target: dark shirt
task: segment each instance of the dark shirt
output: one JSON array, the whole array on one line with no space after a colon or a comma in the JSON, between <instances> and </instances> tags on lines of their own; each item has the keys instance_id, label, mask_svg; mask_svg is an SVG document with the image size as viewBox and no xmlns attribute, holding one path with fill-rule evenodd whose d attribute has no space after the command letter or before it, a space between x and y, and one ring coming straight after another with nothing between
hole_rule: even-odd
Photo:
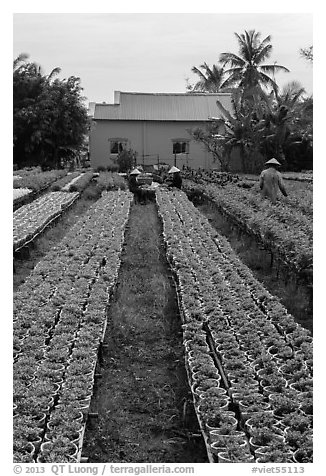
<instances>
[{"instance_id":1,"label":"dark shirt","mask_svg":"<svg viewBox=\"0 0 326 476\"><path fill-rule=\"evenodd\" d=\"M136 175L131 175L129 178L129 189L132 193L133 192L137 191L139 187L138 186L137 179Z\"/></svg>"},{"instance_id":2,"label":"dark shirt","mask_svg":"<svg viewBox=\"0 0 326 476\"><path fill-rule=\"evenodd\" d=\"M182 183L182 179L179 173L174 173L173 176L172 182L172 186L177 188L181 189Z\"/></svg>"}]
</instances>

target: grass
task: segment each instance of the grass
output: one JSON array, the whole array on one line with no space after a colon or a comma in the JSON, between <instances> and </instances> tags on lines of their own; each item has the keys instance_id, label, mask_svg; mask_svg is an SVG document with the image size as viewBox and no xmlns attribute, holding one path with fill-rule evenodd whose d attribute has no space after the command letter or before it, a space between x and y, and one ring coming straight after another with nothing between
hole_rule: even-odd
<instances>
[{"instance_id":1,"label":"grass","mask_svg":"<svg viewBox=\"0 0 326 476\"><path fill-rule=\"evenodd\" d=\"M184 366L181 330L175 291L168 276L169 270L163 252L161 230L155 204L150 202L145 206L133 205L126 240L115 298L110 307L105 342L108 346L101 368L102 377L98 382L96 391L92 401L92 410L99 413L98 423L89 424L85 435L83 455L89 456L89 462L207 462L206 449L201 438L191 438L192 433L200 434L190 400L190 390L188 386ZM188 401L188 417L184 418L184 404Z\"/></svg>"}]
</instances>

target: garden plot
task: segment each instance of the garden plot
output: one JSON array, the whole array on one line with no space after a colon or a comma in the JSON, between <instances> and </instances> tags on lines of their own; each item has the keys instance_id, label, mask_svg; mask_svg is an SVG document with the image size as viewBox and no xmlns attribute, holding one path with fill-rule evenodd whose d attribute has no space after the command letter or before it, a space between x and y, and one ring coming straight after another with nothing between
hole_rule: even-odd
<instances>
[{"instance_id":1,"label":"garden plot","mask_svg":"<svg viewBox=\"0 0 326 476\"><path fill-rule=\"evenodd\" d=\"M195 406L210 458L219 462L277 462L312 462L312 340L310 333L297 324L282 305L255 279L251 273L236 256L227 241L219 235L189 201L183 192L168 192L160 190L157 195L160 216L162 217L168 257L175 271L178 287L180 304L184 317L184 340L188 370L191 380Z\"/></svg>"},{"instance_id":2,"label":"garden plot","mask_svg":"<svg viewBox=\"0 0 326 476\"><path fill-rule=\"evenodd\" d=\"M312 241L313 237L312 220L312 190L306 190L306 197L299 193L286 200L280 200L274 205L267 200L263 200L257 190L253 191L241 188L234 184L226 185L222 187L211 184L204 185L195 184L191 181L185 181L185 190L190 191L197 191L215 203L223 213L259 240L265 247L271 251L299 275L312 268Z\"/></svg>"},{"instance_id":3,"label":"garden plot","mask_svg":"<svg viewBox=\"0 0 326 476\"><path fill-rule=\"evenodd\" d=\"M91 413L84 440L83 457L88 457L88 463L108 462L163 463L207 462L207 456L191 401L191 393L184 366L181 324L173 281L164 251L161 225L154 202L145 205L136 204L132 206L122 254L117 288L108 310L108 321L102 357L96 370L102 377L97 379L91 406Z\"/></svg>"},{"instance_id":4,"label":"garden plot","mask_svg":"<svg viewBox=\"0 0 326 476\"><path fill-rule=\"evenodd\" d=\"M14 212L13 217L13 247L14 251L17 251L28 243L32 241L54 220L60 216L65 209L72 205L79 196L78 192L73 193L61 192L52 192L43 196L29 204L23 206Z\"/></svg>"},{"instance_id":5,"label":"garden plot","mask_svg":"<svg viewBox=\"0 0 326 476\"><path fill-rule=\"evenodd\" d=\"M235 254L227 241L216 232L182 192L159 189L157 193L157 206L162 223L165 248L156 235L159 229L154 204L133 206L130 222L126 227L133 195L122 191L106 193L49 253L37 265L15 295L14 332L14 459L18 462L75 462L88 455L96 462L139 462L148 461L167 462L204 461L197 428L185 426L189 406L188 387L180 366L183 360L178 341L182 329L184 345L184 361L199 426L210 462L312 462L312 337L293 318L273 295L267 291ZM166 268L162 273L162 260L165 255L174 273L179 311L171 302L174 293L169 287ZM98 351L102 341L107 345L98 359ZM168 316L164 310L164 295L168 297ZM86 417L96 412L99 424ZM101 371L103 377L98 380L96 371ZM85 433L86 420L91 423ZM126 228L128 239L124 244Z\"/></svg>"},{"instance_id":6,"label":"garden plot","mask_svg":"<svg viewBox=\"0 0 326 476\"><path fill-rule=\"evenodd\" d=\"M88 412L93 386L98 347L105 331L106 321L106 307L117 278L124 232L132 196L129 192L107 192L71 230L61 242L35 268L15 296L14 331L14 460L18 462L73 462L79 459L85 425L85 419Z\"/></svg>"}]
</instances>

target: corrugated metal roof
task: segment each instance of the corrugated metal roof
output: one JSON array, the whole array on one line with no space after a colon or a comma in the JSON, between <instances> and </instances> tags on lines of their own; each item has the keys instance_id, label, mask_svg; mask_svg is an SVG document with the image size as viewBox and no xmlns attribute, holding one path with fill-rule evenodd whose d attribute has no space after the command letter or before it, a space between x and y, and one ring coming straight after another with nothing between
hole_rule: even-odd
<instances>
[{"instance_id":1,"label":"corrugated metal roof","mask_svg":"<svg viewBox=\"0 0 326 476\"><path fill-rule=\"evenodd\" d=\"M118 104L96 104L94 116L94 120L125 120L190 121L205 121L210 117L221 117L218 109L216 103L217 98L227 110L232 111L231 100L231 94L227 93L206 94L204 93L188 94L184 93L145 93L123 92L115 92L115 100L121 102Z\"/></svg>"}]
</instances>

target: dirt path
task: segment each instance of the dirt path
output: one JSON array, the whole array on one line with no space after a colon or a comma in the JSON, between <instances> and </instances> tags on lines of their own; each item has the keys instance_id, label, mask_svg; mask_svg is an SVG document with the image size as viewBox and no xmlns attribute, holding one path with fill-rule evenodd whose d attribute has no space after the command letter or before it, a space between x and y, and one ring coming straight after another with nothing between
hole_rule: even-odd
<instances>
[{"instance_id":1,"label":"dirt path","mask_svg":"<svg viewBox=\"0 0 326 476\"><path fill-rule=\"evenodd\" d=\"M89 462L163 462L167 463L182 462L207 462L207 456L191 403L191 395L186 378L183 358L181 330L175 293L164 254L161 227L154 202L144 205L133 205L120 269L119 282L115 298L110 307L105 341L107 345L100 370L103 377L97 381L90 411L99 413L99 418L90 420L85 435L83 455L89 457Z\"/></svg>"}]
</instances>

